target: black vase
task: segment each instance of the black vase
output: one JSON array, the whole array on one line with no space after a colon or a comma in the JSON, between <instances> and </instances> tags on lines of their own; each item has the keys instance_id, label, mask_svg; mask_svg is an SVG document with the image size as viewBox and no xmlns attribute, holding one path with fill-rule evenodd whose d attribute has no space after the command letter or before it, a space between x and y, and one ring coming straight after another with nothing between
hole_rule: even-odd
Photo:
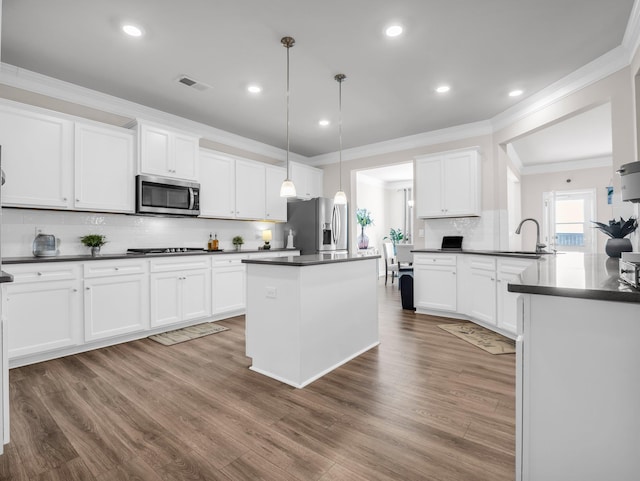
<instances>
[{"instance_id":1,"label":"black vase","mask_svg":"<svg viewBox=\"0 0 640 481\"><path fill-rule=\"evenodd\" d=\"M605 247L605 251L608 256L616 258L620 258L622 252L630 252L633 250L632 245L630 239L626 238L609 238L606 243Z\"/></svg>"}]
</instances>

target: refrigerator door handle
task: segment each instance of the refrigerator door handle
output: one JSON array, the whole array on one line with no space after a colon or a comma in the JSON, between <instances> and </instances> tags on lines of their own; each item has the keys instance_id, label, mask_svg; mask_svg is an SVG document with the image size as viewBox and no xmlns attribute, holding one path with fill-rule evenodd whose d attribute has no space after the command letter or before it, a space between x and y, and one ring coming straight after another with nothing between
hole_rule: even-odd
<instances>
[{"instance_id":1,"label":"refrigerator door handle","mask_svg":"<svg viewBox=\"0 0 640 481\"><path fill-rule=\"evenodd\" d=\"M332 215L332 230L333 244L336 246L340 235L339 233L340 227L340 223L339 212L336 206L334 204Z\"/></svg>"}]
</instances>

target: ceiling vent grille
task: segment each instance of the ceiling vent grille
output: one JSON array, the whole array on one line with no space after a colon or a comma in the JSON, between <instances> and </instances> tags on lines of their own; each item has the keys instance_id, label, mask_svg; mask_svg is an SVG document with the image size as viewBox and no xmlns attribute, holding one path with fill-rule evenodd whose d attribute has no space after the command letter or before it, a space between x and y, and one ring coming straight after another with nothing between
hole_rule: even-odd
<instances>
[{"instance_id":1,"label":"ceiling vent grille","mask_svg":"<svg viewBox=\"0 0 640 481\"><path fill-rule=\"evenodd\" d=\"M189 87L193 88L199 91L204 91L212 87L211 86L203 82L197 80L185 75L181 75L177 80L177 82Z\"/></svg>"}]
</instances>

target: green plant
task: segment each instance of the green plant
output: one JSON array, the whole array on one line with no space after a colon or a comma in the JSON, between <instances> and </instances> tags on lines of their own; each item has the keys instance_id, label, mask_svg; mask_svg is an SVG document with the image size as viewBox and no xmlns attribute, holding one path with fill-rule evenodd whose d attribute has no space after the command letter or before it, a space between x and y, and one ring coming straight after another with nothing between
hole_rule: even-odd
<instances>
[{"instance_id":1,"label":"green plant","mask_svg":"<svg viewBox=\"0 0 640 481\"><path fill-rule=\"evenodd\" d=\"M609 221L608 225L600 222L590 221L595 224L594 228L596 228L611 238L623 238L635 231L638 225L635 218L631 217L625 221L621 216L619 222L614 219Z\"/></svg>"},{"instance_id":2,"label":"green plant","mask_svg":"<svg viewBox=\"0 0 640 481\"><path fill-rule=\"evenodd\" d=\"M371 225L373 225L373 220L371 216L371 212L370 212L366 209L357 209L356 213L357 223L364 228L365 227Z\"/></svg>"},{"instance_id":3,"label":"green plant","mask_svg":"<svg viewBox=\"0 0 640 481\"><path fill-rule=\"evenodd\" d=\"M390 232L389 236L385 236L382 240L389 239L390 239L394 245L400 243L400 241L404 240L404 235L398 227L398 229L390 228Z\"/></svg>"},{"instance_id":4,"label":"green plant","mask_svg":"<svg viewBox=\"0 0 640 481\"><path fill-rule=\"evenodd\" d=\"M244 241L242 236L235 236L234 238L233 236L232 243L233 245L238 246L244 244Z\"/></svg>"},{"instance_id":5,"label":"green plant","mask_svg":"<svg viewBox=\"0 0 640 481\"><path fill-rule=\"evenodd\" d=\"M91 234L81 237L80 240L82 244L88 247L100 247L107 243L105 235Z\"/></svg>"}]
</instances>

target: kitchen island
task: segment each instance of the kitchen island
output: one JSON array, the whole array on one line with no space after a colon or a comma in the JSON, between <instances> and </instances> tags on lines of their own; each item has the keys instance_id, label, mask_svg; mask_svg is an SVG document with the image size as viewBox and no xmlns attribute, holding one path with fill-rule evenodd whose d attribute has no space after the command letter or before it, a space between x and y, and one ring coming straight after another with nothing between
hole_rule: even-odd
<instances>
[{"instance_id":1,"label":"kitchen island","mask_svg":"<svg viewBox=\"0 0 640 481\"><path fill-rule=\"evenodd\" d=\"M619 481L637 480L640 472L640 351L640 291L618 280L618 261L605 256L570 253L544 257L524 272L520 280L509 284L508 291L521 294L518 324L517 355L517 445L516 449L517 481L564 481L568 480L597 481L608 479Z\"/></svg>"},{"instance_id":2,"label":"kitchen island","mask_svg":"<svg viewBox=\"0 0 640 481\"><path fill-rule=\"evenodd\" d=\"M346 254L320 254L268 259L248 259L243 261L247 266L246 355L252 358L252 370L298 388L305 386L336 368L379 344L377 293L377 264L380 256L357 257Z\"/></svg>"}]
</instances>

